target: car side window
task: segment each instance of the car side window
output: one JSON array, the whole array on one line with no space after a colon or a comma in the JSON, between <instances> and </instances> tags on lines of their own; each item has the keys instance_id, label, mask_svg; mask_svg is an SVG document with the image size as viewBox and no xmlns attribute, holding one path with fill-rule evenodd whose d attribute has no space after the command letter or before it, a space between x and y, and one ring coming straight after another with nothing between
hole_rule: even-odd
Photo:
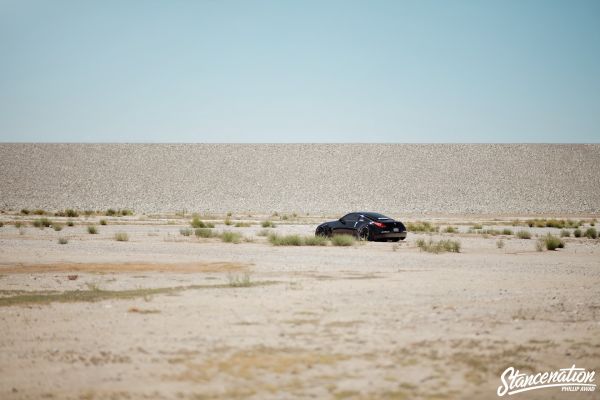
<instances>
[{"instance_id":1,"label":"car side window","mask_svg":"<svg viewBox=\"0 0 600 400\"><path fill-rule=\"evenodd\" d=\"M357 220L357 214L351 213L344 217L344 221L352 223L355 223Z\"/></svg>"}]
</instances>

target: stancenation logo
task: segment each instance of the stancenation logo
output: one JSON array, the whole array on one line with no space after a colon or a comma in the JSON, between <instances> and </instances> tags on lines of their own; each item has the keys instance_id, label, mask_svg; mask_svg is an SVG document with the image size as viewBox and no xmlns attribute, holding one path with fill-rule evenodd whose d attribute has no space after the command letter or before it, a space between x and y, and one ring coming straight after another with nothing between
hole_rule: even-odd
<instances>
[{"instance_id":1,"label":"stancenation logo","mask_svg":"<svg viewBox=\"0 0 600 400\"><path fill-rule=\"evenodd\" d=\"M540 372L532 374L528 374L522 373L517 369L510 367L505 370L500 377L502 384L497 390L497 395L501 397L505 395L512 395L532 390L556 387L560 387L562 392L593 392L597 389L594 381L595 371L589 371L583 368L578 368L574 365L571 367L549 372Z\"/></svg>"}]
</instances>

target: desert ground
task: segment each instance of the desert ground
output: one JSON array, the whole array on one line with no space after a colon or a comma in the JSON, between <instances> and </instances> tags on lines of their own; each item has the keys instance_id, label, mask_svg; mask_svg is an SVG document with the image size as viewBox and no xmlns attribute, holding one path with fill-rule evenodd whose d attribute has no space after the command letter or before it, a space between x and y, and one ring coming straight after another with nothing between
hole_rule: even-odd
<instances>
[{"instance_id":1,"label":"desert ground","mask_svg":"<svg viewBox=\"0 0 600 400\"><path fill-rule=\"evenodd\" d=\"M276 215L201 215L202 222L215 224L211 232L239 232L239 243L228 243L217 237L195 237L188 214L108 216L49 217L53 225L43 229L32 226L40 217L7 210L0 217L0 347L0 399L298 399L493 399L500 384L500 373L511 366L527 372L548 371L575 365L600 372L600 239L570 236L563 238L564 249L537 251L537 241L549 232L558 237L562 229L551 227L528 227L524 216L456 215L423 217L440 232L410 232L406 241L398 243L355 242L348 246L274 246L264 234L312 236L316 224L336 216ZM565 393L553 387L510 396L530 399L597 398L598 393ZM416 246L419 240L458 240L461 252L429 253ZM583 232L595 225L594 215L552 216L581 220ZM518 231L530 231L531 239L518 238ZM263 228L260 221L273 220L275 227ZM392 215L406 222L422 218ZM97 227L97 234L87 232L90 225Z\"/></svg>"}]
</instances>

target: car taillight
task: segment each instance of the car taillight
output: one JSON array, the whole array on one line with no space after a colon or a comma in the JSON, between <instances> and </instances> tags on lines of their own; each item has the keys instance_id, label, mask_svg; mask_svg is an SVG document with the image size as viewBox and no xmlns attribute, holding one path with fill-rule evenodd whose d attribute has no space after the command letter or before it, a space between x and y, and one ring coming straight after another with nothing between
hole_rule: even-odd
<instances>
[{"instance_id":1,"label":"car taillight","mask_svg":"<svg viewBox=\"0 0 600 400\"><path fill-rule=\"evenodd\" d=\"M373 222L373 224L380 228L385 228L385 225L383 223L379 222Z\"/></svg>"}]
</instances>

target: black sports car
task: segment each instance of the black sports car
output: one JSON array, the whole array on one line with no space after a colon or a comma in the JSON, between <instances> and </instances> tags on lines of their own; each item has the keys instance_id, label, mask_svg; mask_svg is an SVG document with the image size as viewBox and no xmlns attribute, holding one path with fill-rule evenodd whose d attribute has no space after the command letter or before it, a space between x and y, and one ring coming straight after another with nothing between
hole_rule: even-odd
<instances>
[{"instance_id":1,"label":"black sports car","mask_svg":"<svg viewBox=\"0 0 600 400\"><path fill-rule=\"evenodd\" d=\"M336 234L345 234L352 235L360 240L379 241L395 241L404 240L407 234L406 229L403 223L378 213L372 212L354 212L346 215L336 221L326 222L320 225L316 228L315 235L325 236L329 237Z\"/></svg>"}]
</instances>

